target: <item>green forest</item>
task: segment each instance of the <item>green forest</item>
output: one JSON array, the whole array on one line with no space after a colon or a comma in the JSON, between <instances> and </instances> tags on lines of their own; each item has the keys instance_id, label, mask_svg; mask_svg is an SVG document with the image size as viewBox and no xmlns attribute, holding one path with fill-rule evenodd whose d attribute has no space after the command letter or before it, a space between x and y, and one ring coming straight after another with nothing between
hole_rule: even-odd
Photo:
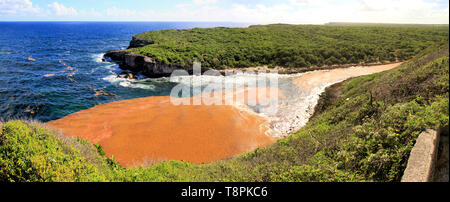
<instances>
[{"instance_id":1,"label":"green forest","mask_svg":"<svg viewBox=\"0 0 450 202\"><path fill-rule=\"evenodd\" d=\"M135 36L137 39L154 42L154 44L127 50L136 53L148 56L160 63L190 66L196 61L201 62L202 66L217 69L222 69L228 67L253 67L266 65L270 67L319 67L332 65L403 61L409 59L427 47L437 42L448 40L448 25L406 25L360 24L350 25L335 23L324 25L292 25L280 24L251 26L247 28L200 28L180 30L165 30L143 33Z\"/></svg>"}]
</instances>

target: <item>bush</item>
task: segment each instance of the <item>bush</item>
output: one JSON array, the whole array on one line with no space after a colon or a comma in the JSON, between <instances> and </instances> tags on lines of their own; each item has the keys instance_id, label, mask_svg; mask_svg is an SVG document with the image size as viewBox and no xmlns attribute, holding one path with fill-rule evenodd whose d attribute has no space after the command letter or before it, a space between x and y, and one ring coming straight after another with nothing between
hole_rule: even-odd
<instances>
[{"instance_id":1,"label":"bush","mask_svg":"<svg viewBox=\"0 0 450 202\"><path fill-rule=\"evenodd\" d=\"M106 176L99 172L98 168L92 164L88 163L79 150L61 141L48 130L35 124L26 123L21 121L10 121L2 126L0 137L0 181L23 182L75 181L102 181L106 180Z\"/></svg>"},{"instance_id":2,"label":"bush","mask_svg":"<svg viewBox=\"0 0 450 202\"><path fill-rule=\"evenodd\" d=\"M402 60L410 58L427 47L437 42L448 40L448 26L392 26L386 25L366 26L362 25L346 26L291 25L277 25L251 26L247 28L201 28L182 30L165 30L149 32L136 35L135 37L156 42L148 46L127 50L133 52L151 57L158 62L166 64L176 64L186 66L191 66L193 61L197 60L202 62L202 66L218 69L225 67L251 67L263 65L286 67L304 67L365 62L366 63Z\"/></svg>"}]
</instances>

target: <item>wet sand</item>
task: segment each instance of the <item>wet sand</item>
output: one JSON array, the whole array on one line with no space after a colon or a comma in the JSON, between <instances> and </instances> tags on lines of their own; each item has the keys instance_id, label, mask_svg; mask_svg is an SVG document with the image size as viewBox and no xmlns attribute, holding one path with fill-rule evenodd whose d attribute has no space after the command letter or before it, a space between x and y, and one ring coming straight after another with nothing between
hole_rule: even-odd
<instances>
[{"instance_id":1,"label":"wet sand","mask_svg":"<svg viewBox=\"0 0 450 202\"><path fill-rule=\"evenodd\" d=\"M276 139L265 134L268 130L267 119L253 112L244 105L247 101L233 105L210 106L206 105L187 105L175 106L170 101L170 97L150 97L119 101L97 106L93 108L75 113L59 120L48 122L47 125L64 131L68 136L77 137L89 140L93 143L100 143L108 156L114 155L115 159L126 167L165 160L177 160L195 163L205 163L228 158L274 143ZM238 93L248 94L249 89L241 89ZM187 98L193 103L193 98Z\"/></svg>"}]
</instances>

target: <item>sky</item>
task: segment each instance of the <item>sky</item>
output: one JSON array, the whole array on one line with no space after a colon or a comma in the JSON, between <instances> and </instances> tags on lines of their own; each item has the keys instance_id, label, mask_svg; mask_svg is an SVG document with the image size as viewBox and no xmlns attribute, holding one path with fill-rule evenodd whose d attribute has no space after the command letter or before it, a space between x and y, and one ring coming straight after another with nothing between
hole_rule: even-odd
<instances>
[{"instance_id":1,"label":"sky","mask_svg":"<svg viewBox=\"0 0 450 202\"><path fill-rule=\"evenodd\" d=\"M356 22L434 24L449 24L449 0L0 0L0 21L160 21L235 22L269 24L270 23L311 24L321 24L331 22Z\"/></svg>"}]
</instances>

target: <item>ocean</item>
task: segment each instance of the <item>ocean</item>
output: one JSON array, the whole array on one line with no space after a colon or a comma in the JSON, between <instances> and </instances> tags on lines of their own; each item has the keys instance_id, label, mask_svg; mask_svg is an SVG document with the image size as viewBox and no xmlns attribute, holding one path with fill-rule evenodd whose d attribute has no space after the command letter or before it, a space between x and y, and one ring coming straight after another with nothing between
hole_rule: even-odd
<instances>
[{"instance_id":1,"label":"ocean","mask_svg":"<svg viewBox=\"0 0 450 202\"><path fill-rule=\"evenodd\" d=\"M198 27L216 27L220 26L235 27L245 27L249 25L232 23L153 22L0 22L0 120L6 121L12 119L31 119L45 122L58 119L70 114L102 104L125 99L153 96L167 96L174 85L166 78L135 81L116 78L122 72L116 64L101 61L105 51L127 48L133 35L149 31L168 29L184 29Z\"/></svg>"}]
</instances>

